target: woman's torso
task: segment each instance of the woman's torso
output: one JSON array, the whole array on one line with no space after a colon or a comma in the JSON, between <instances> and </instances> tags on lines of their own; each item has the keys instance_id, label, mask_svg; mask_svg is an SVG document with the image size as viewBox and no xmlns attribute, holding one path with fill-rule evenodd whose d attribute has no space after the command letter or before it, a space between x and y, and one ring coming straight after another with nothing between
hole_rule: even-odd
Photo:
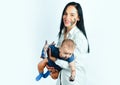
<instances>
[{"instance_id":1,"label":"woman's torso","mask_svg":"<svg viewBox=\"0 0 120 85\"><path fill-rule=\"evenodd\" d=\"M83 57L84 59L86 52L87 54L88 45L87 41L85 37L81 31L76 27L72 28L70 32L67 34L66 38L71 39L75 42L76 46L76 48L74 52L75 60L76 74L76 78L74 82L70 82L69 79L68 79L71 73L69 72L71 72L69 66L68 69L65 69L61 70L61 75L62 85L69 85L67 84L72 85L79 85L81 81L81 83L82 83L82 79L84 79L85 69L84 68ZM64 39L64 31L63 29L61 36L58 41L57 46L59 47ZM59 85L58 82L59 84L60 80L59 78L58 81L57 85ZM80 84L82 85L84 84Z\"/></svg>"}]
</instances>

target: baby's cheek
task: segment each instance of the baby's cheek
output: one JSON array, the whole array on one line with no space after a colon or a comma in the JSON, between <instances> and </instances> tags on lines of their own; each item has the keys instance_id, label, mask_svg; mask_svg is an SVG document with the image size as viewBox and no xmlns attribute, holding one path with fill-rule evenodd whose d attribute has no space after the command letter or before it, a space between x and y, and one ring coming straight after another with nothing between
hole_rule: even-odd
<instances>
[{"instance_id":1,"label":"baby's cheek","mask_svg":"<svg viewBox=\"0 0 120 85\"><path fill-rule=\"evenodd\" d=\"M61 58L64 58L65 55L63 54L62 53Z\"/></svg>"}]
</instances>

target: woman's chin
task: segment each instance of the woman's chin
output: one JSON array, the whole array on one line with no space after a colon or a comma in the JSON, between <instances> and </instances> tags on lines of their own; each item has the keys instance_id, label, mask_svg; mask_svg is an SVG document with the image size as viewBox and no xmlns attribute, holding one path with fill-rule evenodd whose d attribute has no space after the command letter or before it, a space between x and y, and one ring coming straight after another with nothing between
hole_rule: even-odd
<instances>
[{"instance_id":1,"label":"woman's chin","mask_svg":"<svg viewBox=\"0 0 120 85\"><path fill-rule=\"evenodd\" d=\"M67 25L64 26L67 27L67 28L71 26L67 24Z\"/></svg>"}]
</instances>

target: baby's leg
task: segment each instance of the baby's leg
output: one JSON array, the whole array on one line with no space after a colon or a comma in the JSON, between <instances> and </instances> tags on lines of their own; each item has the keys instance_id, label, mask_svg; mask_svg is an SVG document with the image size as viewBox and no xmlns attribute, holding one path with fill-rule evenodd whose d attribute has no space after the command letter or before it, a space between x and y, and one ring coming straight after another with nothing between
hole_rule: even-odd
<instances>
[{"instance_id":1,"label":"baby's leg","mask_svg":"<svg viewBox=\"0 0 120 85\"><path fill-rule=\"evenodd\" d=\"M42 60L38 65L38 68L39 74L36 78L36 81L39 81L42 77L46 78L50 73L47 72L46 74L43 74L44 69L48 61L46 57L44 60L43 58L43 62Z\"/></svg>"},{"instance_id":2,"label":"baby's leg","mask_svg":"<svg viewBox=\"0 0 120 85\"><path fill-rule=\"evenodd\" d=\"M40 58L46 59L45 58L47 57L46 54L47 51L49 46L46 40L42 50Z\"/></svg>"},{"instance_id":3,"label":"baby's leg","mask_svg":"<svg viewBox=\"0 0 120 85\"><path fill-rule=\"evenodd\" d=\"M47 58L43 59L38 65L38 70L39 72L43 72L46 65L48 61Z\"/></svg>"}]
</instances>

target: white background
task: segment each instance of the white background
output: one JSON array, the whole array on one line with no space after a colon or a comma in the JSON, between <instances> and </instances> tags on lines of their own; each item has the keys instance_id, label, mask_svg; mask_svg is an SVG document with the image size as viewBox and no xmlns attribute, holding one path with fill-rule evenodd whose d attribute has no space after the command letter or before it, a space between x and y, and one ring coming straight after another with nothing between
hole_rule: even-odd
<instances>
[{"instance_id":1,"label":"white background","mask_svg":"<svg viewBox=\"0 0 120 85\"><path fill-rule=\"evenodd\" d=\"M59 0L60 1L54 0L1 0L0 3L0 85L50 85L55 85L56 80L53 80L49 77L45 79L41 79L38 83L35 80L36 75L38 75L37 69L37 65L40 60L39 59L40 53L45 40L48 40L49 42L56 41L57 39L57 35L61 18L61 15L64 7L68 2L73 0ZM119 67L120 61L120 56L119 52L120 44L119 32L120 26L120 10L119 12L120 4L119 6L120 1L118 0L74 0L80 3L83 9L84 18L86 30L90 44L91 52L87 58L86 59L87 83L89 85L120 85L119 81L120 77L120 71Z\"/></svg>"}]
</instances>

